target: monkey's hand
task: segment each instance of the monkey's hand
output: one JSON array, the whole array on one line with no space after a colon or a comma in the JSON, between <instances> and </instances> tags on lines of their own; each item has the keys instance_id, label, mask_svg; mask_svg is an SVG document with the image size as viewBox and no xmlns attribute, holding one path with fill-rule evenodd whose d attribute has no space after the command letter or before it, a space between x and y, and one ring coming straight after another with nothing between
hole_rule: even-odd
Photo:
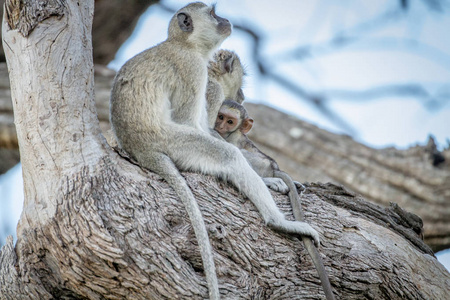
<instances>
[{"instance_id":1,"label":"monkey's hand","mask_svg":"<svg viewBox=\"0 0 450 300\"><path fill-rule=\"evenodd\" d=\"M280 193L285 194L289 192L289 188L282 179L273 177L265 177L267 178L262 178L267 187L268 187L273 190Z\"/></svg>"},{"instance_id":2,"label":"monkey's hand","mask_svg":"<svg viewBox=\"0 0 450 300\"><path fill-rule=\"evenodd\" d=\"M211 128L210 127L209 131L211 135L212 136L222 141L225 141L225 139L221 136L220 135L217 131Z\"/></svg>"}]
</instances>

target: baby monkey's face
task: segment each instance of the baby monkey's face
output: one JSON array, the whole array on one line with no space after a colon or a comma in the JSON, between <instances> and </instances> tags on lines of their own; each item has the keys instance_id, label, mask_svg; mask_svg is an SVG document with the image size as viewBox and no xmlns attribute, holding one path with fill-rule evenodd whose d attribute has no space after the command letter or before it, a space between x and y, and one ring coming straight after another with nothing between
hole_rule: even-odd
<instances>
[{"instance_id":1,"label":"baby monkey's face","mask_svg":"<svg viewBox=\"0 0 450 300\"><path fill-rule=\"evenodd\" d=\"M214 129L223 137L225 138L230 134L237 130L239 128L240 122L240 112L236 110L222 107L219 111L216 121Z\"/></svg>"}]
</instances>

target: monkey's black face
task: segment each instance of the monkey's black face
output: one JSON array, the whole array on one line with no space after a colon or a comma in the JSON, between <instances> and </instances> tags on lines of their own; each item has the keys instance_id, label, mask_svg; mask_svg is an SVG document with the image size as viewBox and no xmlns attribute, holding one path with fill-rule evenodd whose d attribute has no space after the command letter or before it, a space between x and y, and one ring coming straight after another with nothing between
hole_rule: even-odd
<instances>
[{"instance_id":1,"label":"monkey's black face","mask_svg":"<svg viewBox=\"0 0 450 300\"><path fill-rule=\"evenodd\" d=\"M210 15L218 22L217 27L217 32L221 35L225 35L227 36L231 34L232 28L231 23L226 19L218 16L215 12L215 8L214 5L210 12Z\"/></svg>"}]
</instances>

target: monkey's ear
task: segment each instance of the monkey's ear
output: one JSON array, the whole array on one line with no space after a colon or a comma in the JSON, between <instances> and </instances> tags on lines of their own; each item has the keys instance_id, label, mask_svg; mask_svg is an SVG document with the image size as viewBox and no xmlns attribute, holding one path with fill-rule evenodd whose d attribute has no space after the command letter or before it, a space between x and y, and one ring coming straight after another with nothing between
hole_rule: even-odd
<instances>
[{"instance_id":1,"label":"monkey's ear","mask_svg":"<svg viewBox=\"0 0 450 300\"><path fill-rule=\"evenodd\" d=\"M245 99L245 97L243 93L242 88L239 88L238 92L236 96L236 102L238 102L239 104L243 104L242 103Z\"/></svg>"},{"instance_id":2,"label":"monkey's ear","mask_svg":"<svg viewBox=\"0 0 450 300\"><path fill-rule=\"evenodd\" d=\"M188 32L192 32L193 30L193 26L192 19L188 14L184 13L179 13L177 16L179 26L182 31Z\"/></svg>"},{"instance_id":3,"label":"monkey's ear","mask_svg":"<svg viewBox=\"0 0 450 300\"><path fill-rule=\"evenodd\" d=\"M232 55L224 61L224 69L227 73L231 73L233 70L233 66L234 56Z\"/></svg>"},{"instance_id":4,"label":"monkey's ear","mask_svg":"<svg viewBox=\"0 0 450 300\"><path fill-rule=\"evenodd\" d=\"M244 119L241 127L241 131L243 134L247 134L252 128L254 120L250 118L246 118L248 119Z\"/></svg>"}]
</instances>

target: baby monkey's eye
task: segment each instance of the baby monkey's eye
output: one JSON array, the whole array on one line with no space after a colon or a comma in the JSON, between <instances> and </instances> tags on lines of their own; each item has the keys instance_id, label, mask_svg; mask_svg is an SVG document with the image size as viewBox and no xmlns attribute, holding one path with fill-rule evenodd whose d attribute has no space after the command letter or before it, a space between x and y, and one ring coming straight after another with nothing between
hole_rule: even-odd
<instances>
[{"instance_id":1,"label":"baby monkey's eye","mask_svg":"<svg viewBox=\"0 0 450 300\"><path fill-rule=\"evenodd\" d=\"M231 125L233 124L233 121L232 120L228 120L228 122L227 123Z\"/></svg>"},{"instance_id":2,"label":"baby monkey's eye","mask_svg":"<svg viewBox=\"0 0 450 300\"><path fill-rule=\"evenodd\" d=\"M223 120L223 115L219 115L218 118L221 120Z\"/></svg>"}]
</instances>

